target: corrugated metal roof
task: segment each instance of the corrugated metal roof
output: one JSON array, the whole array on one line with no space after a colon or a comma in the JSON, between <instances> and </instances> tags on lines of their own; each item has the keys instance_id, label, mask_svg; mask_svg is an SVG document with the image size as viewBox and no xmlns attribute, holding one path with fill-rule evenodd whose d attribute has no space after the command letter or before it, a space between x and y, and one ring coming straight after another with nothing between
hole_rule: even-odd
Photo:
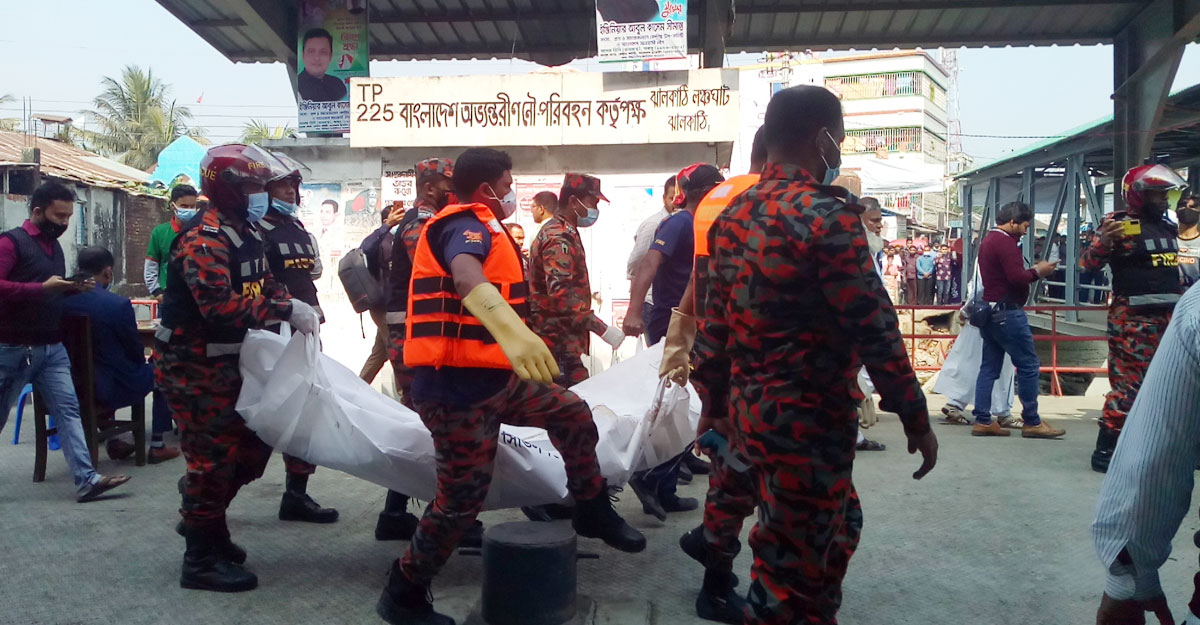
<instances>
[{"instance_id":1,"label":"corrugated metal roof","mask_svg":"<svg viewBox=\"0 0 1200 625\"><path fill-rule=\"evenodd\" d=\"M736 17L727 46L727 52L756 52L770 50L835 50L907 47L937 47L1107 43L1152 0L736 0ZM595 0L369 0L371 58L381 60L500 58L524 58L550 65L595 55ZM295 17L281 14L290 3L273 3L272 15L262 15L249 0L157 0L163 6L231 60L248 62L285 60L276 52L290 45L292 59L295 55ZM699 50L702 4L694 3L689 18L689 42L695 52Z\"/></svg>"},{"instance_id":2,"label":"corrugated metal roof","mask_svg":"<svg viewBox=\"0 0 1200 625\"><path fill-rule=\"evenodd\" d=\"M22 152L29 147L38 147L41 151L41 171L48 176L71 180L98 187L119 188L131 182L143 183L149 181L149 174L81 149L49 139L37 139L35 144L28 144L34 138L18 132L0 131L0 162L15 163L22 161Z\"/></svg>"}]
</instances>

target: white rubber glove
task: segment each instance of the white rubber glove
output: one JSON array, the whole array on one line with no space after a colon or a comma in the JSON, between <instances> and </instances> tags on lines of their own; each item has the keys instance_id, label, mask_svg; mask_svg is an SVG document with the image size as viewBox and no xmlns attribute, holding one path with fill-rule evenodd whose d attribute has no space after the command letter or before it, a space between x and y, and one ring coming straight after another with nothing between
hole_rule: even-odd
<instances>
[{"instance_id":1,"label":"white rubber glove","mask_svg":"<svg viewBox=\"0 0 1200 625\"><path fill-rule=\"evenodd\" d=\"M607 326L606 329L601 338L615 350L622 344L625 338L625 334L620 328L613 326Z\"/></svg>"},{"instance_id":2,"label":"white rubber glove","mask_svg":"<svg viewBox=\"0 0 1200 625\"><path fill-rule=\"evenodd\" d=\"M304 334L313 334L318 331L320 324L320 315L313 307L297 299L292 299L292 312L289 321L296 330Z\"/></svg>"}]
</instances>

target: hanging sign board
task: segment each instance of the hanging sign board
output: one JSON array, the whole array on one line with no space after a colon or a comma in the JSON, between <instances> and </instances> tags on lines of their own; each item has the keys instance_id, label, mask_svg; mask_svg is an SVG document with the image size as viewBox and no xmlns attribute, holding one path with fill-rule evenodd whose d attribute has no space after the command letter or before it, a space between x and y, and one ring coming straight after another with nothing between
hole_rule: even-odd
<instances>
[{"instance_id":1,"label":"hanging sign board","mask_svg":"<svg viewBox=\"0 0 1200 625\"><path fill-rule=\"evenodd\" d=\"M400 77L351 79L351 147L524 146L729 142L737 138L739 117L738 71L731 68L665 72L528 74L524 75L409 78Z\"/></svg>"},{"instance_id":2,"label":"hanging sign board","mask_svg":"<svg viewBox=\"0 0 1200 625\"><path fill-rule=\"evenodd\" d=\"M598 56L601 62L649 61L686 58L688 50L687 31L687 0L596 0Z\"/></svg>"}]
</instances>

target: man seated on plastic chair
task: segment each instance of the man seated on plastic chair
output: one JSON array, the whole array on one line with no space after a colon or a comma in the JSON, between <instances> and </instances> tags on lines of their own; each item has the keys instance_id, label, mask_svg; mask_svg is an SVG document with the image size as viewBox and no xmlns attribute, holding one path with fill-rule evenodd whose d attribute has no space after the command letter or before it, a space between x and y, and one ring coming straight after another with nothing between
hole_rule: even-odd
<instances>
[{"instance_id":1,"label":"man seated on plastic chair","mask_svg":"<svg viewBox=\"0 0 1200 625\"><path fill-rule=\"evenodd\" d=\"M114 256L105 247L93 246L80 249L77 259L78 273L94 278L97 287L91 291L66 298L63 304L64 314L85 316L90 319L94 370L94 392L97 403L106 410L115 410L144 402L146 394L153 392L151 445L147 457L147 463L157 464L180 456L179 448L164 446L163 435L172 428L171 413L166 401L154 387L154 366L146 361L144 347L130 300L109 291L113 278ZM120 438L110 438L105 445L110 458L118 460L127 458L135 452L134 444Z\"/></svg>"}]
</instances>

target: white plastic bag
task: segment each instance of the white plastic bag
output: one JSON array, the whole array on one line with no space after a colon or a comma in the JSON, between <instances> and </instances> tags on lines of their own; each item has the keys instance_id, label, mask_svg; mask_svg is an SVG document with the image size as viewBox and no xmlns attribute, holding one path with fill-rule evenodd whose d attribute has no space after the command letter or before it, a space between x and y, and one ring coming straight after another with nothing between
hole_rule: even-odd
<instances>
[{"instance_id":1,"label":"white plastic bag","mask_svg":"<svg viewBox=\"0 0 1200 625\"><path fill-rule=\"evenodd\" d=\"M236 407L252 430L276 449L315 464L342 471L420 499L431 499L436 491L436 468L432 438L417 414L373 389L347 368L319 352L317 337L298 335L288 338L265 331L250 331L240 352L243 387ZM677 387L664 391L662 402L654 403L659 384L657 372L662 355L661 344L621 363L572 389L590 404L600 437L596 449L601 471L611 485L623 485L634 470L648 467L643 449L650 446L656 456L675 456L690 442L698 422L699 402L686 389ZM560 502L568 498L563 460L544 429L501 425L494 474L485 507L491 509Z\"/></svg>"}]
</instances>

